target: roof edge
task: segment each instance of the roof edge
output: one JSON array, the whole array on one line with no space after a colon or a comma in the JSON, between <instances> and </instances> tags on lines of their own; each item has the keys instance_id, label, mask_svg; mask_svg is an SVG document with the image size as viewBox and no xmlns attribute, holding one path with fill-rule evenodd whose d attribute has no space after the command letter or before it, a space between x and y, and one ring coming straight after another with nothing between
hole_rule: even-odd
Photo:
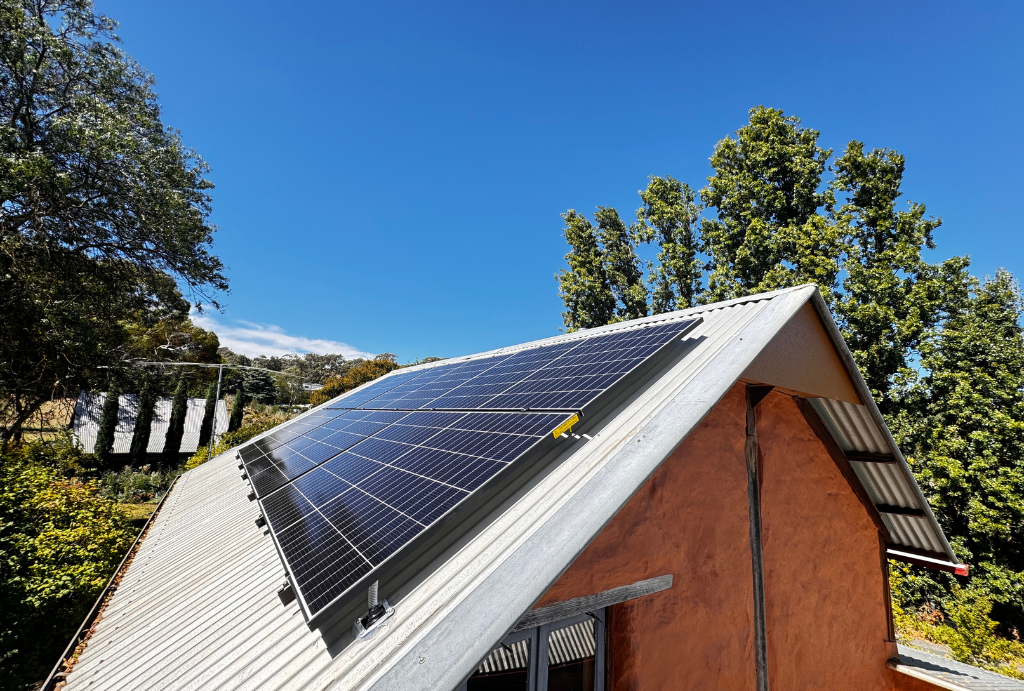
<instances>
[{"instance_id":1,"label":"roof edge","mask_svg":"<svg viewBox=\"0 0 1024 691\"><path fill-rule=\"evenodd\" d=\"M408 597L402 618L366 654L379 660L376 670L355 687L363 690L455 688L534 605L664 461L733 386L747 366L817 290L813 285L777 292L755 319L738 332L690 380L679 383L674 395L645 421L638 410L616 414L640 420L621 440L599 433L590 444L604 443L583 453L596 457L598 465L577 480L560 479L575 486L559 504L535 516L528 513L515 521L522 526L520 538L503 535L504 553L492 560L498 564L460 592L448 593L449 602L415 603ZM486 530L477 539L491 539ZM742 301L765 300L759 295ZM547 491L543 484L530 491Z\"/></svg>"},{"instance_id":2,"label":"roof edge","mask_svg":"<svg viewBox=\"0 0 1024 691\"><path fill-rule=\"evenodd\" d=\"M946 554L953 565L959 565L959 561L947 539L905 458L894 439L888 426L863 377L841 332L821 294L816 287L810 299L838 353L864 405L868 410L872 419L881 431L886 443L892 452L904 474L911 484L931 526L939 537Z\"/></svg>"}]
</instances>

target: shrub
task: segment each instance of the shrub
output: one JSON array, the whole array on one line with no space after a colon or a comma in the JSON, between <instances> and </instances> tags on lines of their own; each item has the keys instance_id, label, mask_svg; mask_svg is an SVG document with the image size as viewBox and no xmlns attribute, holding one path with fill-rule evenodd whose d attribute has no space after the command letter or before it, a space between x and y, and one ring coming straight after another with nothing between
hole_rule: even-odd
<instances>
[{"instance_id":1,"label":"shrub","mask_svg":"<svg viewBox=\"0 0 1024 691\"><path fill-rule=\"evenodd\" d=\"M150 466L144 466L138 470L133 469L129 466L125 466L121 471L103 473L99 483L99 491L101 496L107 499L121 503L136 503L152 501L161 498L182 470L174 470L163 472L150 470Z\"/></svg>"},{"instance_id":2,"label":"shrub","mask_svg":"<svg viewBox=\"0 0 1024 691\"><path fill-rule=\"evenodd\" d=\"M952 656L959 661L979 666L1012 677L1024 679L1024 675L1018 667L1024 660L1024 643L998 636L999 623L991 619L992 600L982 591L953 584L949 590L950 594L941 604L941 610L928 603L916 609L909 608L907 594L915 590L913 569L903 564L890 562L890 583L893 596L893 614L899 637L906 643L917 638L948 646Z\"/></svg>"},{"instance_id":3,"label":"shrub","mask_svg":"<svg viewBox=\"0 0 1024 691\"><path fill-rule=\"evenodd\" d=\"M24 689L26 685L44 678L116 568L135 536L123 511L112 501L98 495L99 484L68 475L86 456L70 447L65 438L55 442L37 443L0 457L0 652L0 689Z\"/></svg>"},{"instance_id":4,"label":"shrub","mask_svg":"<svg viewBox=\"0 0 1024 691\"><path fill-rule=\"evenodd\" d=\"M214 448L211 456L208 448L202 446L186 463L184 469L190 470L204 463L211 458L245 442L262 433L294 417L294 413L284 411L274 406L255 403L246 407L242 426L237 430L228 432L221 436Z\"/></svg>"}]
</instances>

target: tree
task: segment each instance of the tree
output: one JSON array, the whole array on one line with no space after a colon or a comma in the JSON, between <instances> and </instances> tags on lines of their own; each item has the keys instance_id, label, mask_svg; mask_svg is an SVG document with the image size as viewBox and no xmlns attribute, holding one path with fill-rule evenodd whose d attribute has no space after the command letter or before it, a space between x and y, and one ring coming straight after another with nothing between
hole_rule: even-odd
<instances>
[{"instance_id":1,"label":"tree","mask_svg":"<svg viewBox=\"0 0 1024 691\"><path fill-rule=\"evenodd\" d=\"M238 430L242 425L244 415L245 395L244 384L238 383L235 394L229 419L228 429L229 433Z\"/></svg>"},{"instance_id":2,"label":"tree","mask_svg":"<svg viewBox=\"0 0 1024 691\"><path fill-rule=\"evenodd\" d=\"M400 367L395 356L389 353L384 353L351 369L342 376L329 378L322 389L312 392L310 398L312 405L319 405L328 401L367 382L374 380Z\"/></svg>"},{"instance_id":3,"label":"tree","mask_svg":"<svg viewBox=\"0 0 1024 691\"><path fill-rule=\"evenodd\" d=\"M1024 547L1019 536L1024 533L1024 339L1020 325L1024 304L1018 285L1009 273L1000 269L995 278L981 283L963 274L960 284L967 296L953 303L947 320L921 344L921 364L926 373L899 402L901 407L894 428L925 494L960 557L972 564L971 589L987 591L994 603L998 621L1024 627ZM948 581L938 581L934 587L948 594Z\"/></svg>"},{"instance_id":4,"label":"tree","mask_svg":"<svg viewBox=\"0 0 1024 691\"><path fill-rule=\"evenodd\" d=\"M652 310L655 314L687 308L695 305L701 292L702 264L698 257L702 245L697 224L701 208L696 202L696 194L686 183L682 183L669 176L663 178L651 175L647 188L639 192L643 205L637 212L637 236L643 242L656 241L659 247L656 270L652 272L648 282L653 286Z\"/></svg>"},{"instance_id":5,"label":"tree","mask_svg":"<svg viewBox=\"0 0 1024 691\"><path fill-rule=\"evenodd\" d=\"M735 140L727 137L718 143L710 160L715 172L701 191L701 198L706 206L715 210L716 218L702 220L701 232L709 254L708 301L715 301L761 292L803 282L816 281L827 297L835 283L841 246L837 233L818 214L819 209L831 208L832 198L830 191L821 192L822 176L832 151L817 146L818 131L800 127L800 118L784 116L783 111L760 106L751 110L749 124L739 129Z\"/></svg>"},{"instance_id":6,"label":"tree","mask_svg":"<svg viewBox=\"0 0 1024 691\"><path fill-rule=\"evenodd\" d=\"M178 456L180 452L188 406L188 390L185 372L182 372L172 398L171 412L168 424L163 451L163 463L169 467L176 467L178 463Z\"/></svg>"},{"instance_id":7,"label":"tree","mask_svg":"<svg viewBox=\"0 0 1024 691\"><path fill-rule=\"evenodd\" d=\"M128 350L127 323L154 323L169 314L186 315L189 306L176 288L183 285L194 303L214 302L212 295L228 288L221 262L209 252L214 228L209 222L211 184L205 179L206 165L196 153L184 147L177 133L163 126L151 76L118 48L114 22L95 13L90 0L0 0L0 361L6 364L0 371L0 448L16 435L22 424L48 399L92 386L98 367L116 364Z\"/></svg>"},{"instance_id":8,"label":"tree","mask_svg":"<svg viewBox=\"0 0 1024 691\"><path fill-rule=\"evenodd\" d=\"M563 233L571 249L565 258L569 266L568 270L561 270L556 275L559 285L559 293L566 308L562 315L565 326L568 332L608 324L615 315L616 303L595 229L585 217L571 209L562 215L565 225Z\"/></svg>"},{"instance_id":9,"label":"tree","mask_svg":"<svg viewBox=\"0 0 1024 691\"><path fill-rule=\"evenodd\" d=\"M221 360L219 354L220 348L218 336L212 331L208 331L194 324L188 316L180 313L172 313L159 320L146 322L138 321L131 323L128 327L130 338L130 351L132 356L148 361L174 361L218 364Z\"/></svg>"},{"instance_id":10,"label":"tree","mask_svg":"<svg viewBox=\"0 0 1024 691\"><path fill-rule=\"evenodd\" d=\"M145 377L144 383L138 401L138 406L130 452L132 462L141 466L145 461L150 438L154 411L158 395L158 389L156 377L150 375Z\"/></svg>"},{"instance_id":11,"label":"tree","mask_svg":"<svg viewBox=\"0 0 1024 691\"><path fill-rule=\"evenodd\" d=\"M216 412L217 400L217 385L211 382L207 391L204 411L204 415L202 419L199 434L198 447L201 448L208 445L213 435L213 430Z\"/></svg>"},{"instance_id":12,"label":"tree","mask_svg":"<svg viewBox=\"0 0 1024 691\"><path fill-rule=\"evenodd\" d=\"M939 219L925 219L925 205L910 203L907 211L896 211L896 201L900 196L905 160L897 151L877 148L866 154L862 142L851 141L842 156L836 160L832 189L848 197L836 213L837 222L846 237L847 257L842 268L848 273L835 308L844 336L874 396L886 413L891 410L889 394L895 376L907 368L908 359L917 348L922 337L935 325L941 314L945 286L968 264L966 258L953 258L938 268L922 260L922 249L935 249L932 232L942 224Z\"/></svg>"},{"instance_id":13,"label":"tree","mask_svg":"<svg viewBox=\"0 0 1024 691\"><path fill-rule=\"evenodd\" d=\"M115 434L118 424L120 408L119 404L120 392L117 382L112 382L108 388L99 421L97 435L94 448L94 452L98 459L100 467L106 469L111 469L113 465L112 461L115 439Z\"/></svg>"},{"instance_id":14,"label":"tree","mask_svg":"<svg viewBox=\"0 0 1024 691\"><path fill-rule=\"evenodd\" d=\"M643 282L643 274L638 257L635 252L635 245L629 231L614 208L608 207L599 207L594 217L598 225L598 237L601 247L601 259L610 289L617 302L614 321L634 319L647 315L647 291Z\"/></svg>"},{"instance_id":15,"label":"tree","mask_svg":"<svg viewBox=\"0 0 1024 691\"><path fill-rule=\"evenodd\" d=\"M255 370L242 370L241 379L242 383L247 394L253 401L265 404L272 404L276 402L278 393L273 378L268 374L264 372Z\"/></svg>"}]
</instances>

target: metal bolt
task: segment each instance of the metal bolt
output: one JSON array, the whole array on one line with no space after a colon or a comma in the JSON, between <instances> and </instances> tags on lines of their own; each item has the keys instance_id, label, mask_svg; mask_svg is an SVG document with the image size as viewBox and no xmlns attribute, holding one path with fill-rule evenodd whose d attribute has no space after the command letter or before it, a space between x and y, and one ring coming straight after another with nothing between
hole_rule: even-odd
<instances>
[{"instance_id":1,"label":"metal bolt","mask_svg":"<svg viewBox=\"0 0 1024 691\"><path fill-rule=\"evenodd\" d=\"M426 659L425 657L421 656L419 657L418 658L418 663L422 665L423 664L425 663Z\"/></svg>"}]
</instances>

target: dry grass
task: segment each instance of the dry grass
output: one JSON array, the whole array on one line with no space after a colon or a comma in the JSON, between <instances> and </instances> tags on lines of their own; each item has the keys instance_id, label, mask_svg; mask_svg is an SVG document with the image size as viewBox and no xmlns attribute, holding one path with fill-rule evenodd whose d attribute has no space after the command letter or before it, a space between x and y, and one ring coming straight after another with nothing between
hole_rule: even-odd
<instances>
[{"instance_id":1,"label":"dry grass","mask_svg":"<svg viewBox=\"0 0 1024 691\"><path fill-rule=\"evenodd\" d=\"M70 427L76 399L66 398L47 402L43 404L39 411L26 421L22 428L22 436L25 441L50 441Z\"/></svg>"}]
</instances>

